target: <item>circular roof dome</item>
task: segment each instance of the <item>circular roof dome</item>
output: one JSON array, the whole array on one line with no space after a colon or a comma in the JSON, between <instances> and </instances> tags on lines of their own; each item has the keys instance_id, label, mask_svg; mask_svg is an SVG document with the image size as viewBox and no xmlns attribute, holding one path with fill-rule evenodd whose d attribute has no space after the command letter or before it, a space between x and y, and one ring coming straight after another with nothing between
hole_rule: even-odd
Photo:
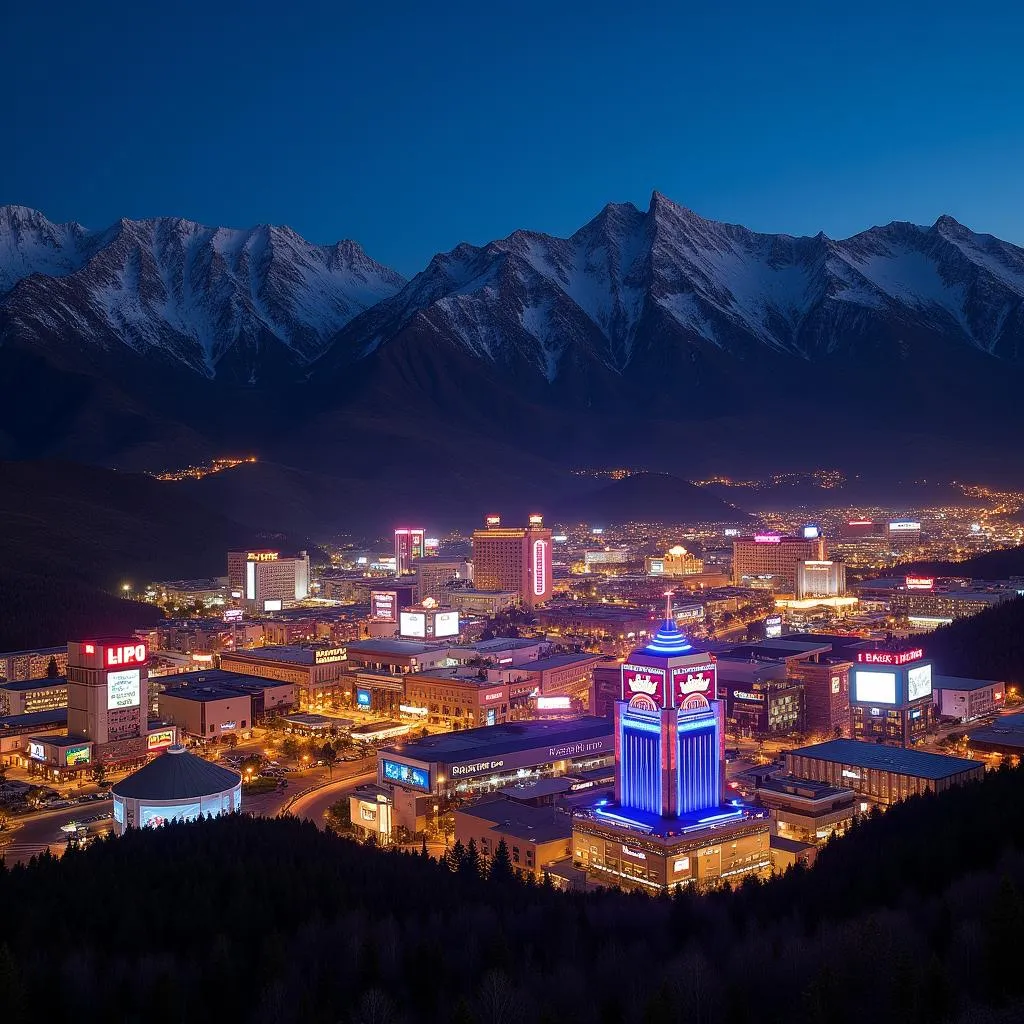
<instances>
[{"instance_id":1,"label":"circular roof dome","mask_svg":"<svg viewBox=\"0 0 1024 1024\"><path fill-rule=\"evenodd\" d=\"M179 744L168 748L166 752L113 786L112 793L123 798L165 801L200 798L233 789L241 783L241 777L238 773L216 765L188 752Z\"/></svg>"}]
</instances>

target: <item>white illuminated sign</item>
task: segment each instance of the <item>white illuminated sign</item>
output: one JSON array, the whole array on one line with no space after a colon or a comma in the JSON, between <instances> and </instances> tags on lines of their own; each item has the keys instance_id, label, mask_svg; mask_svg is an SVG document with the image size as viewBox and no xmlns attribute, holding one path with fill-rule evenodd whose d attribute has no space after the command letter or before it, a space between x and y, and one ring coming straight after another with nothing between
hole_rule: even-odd
<instances>
[{"instance_id":1,"label":"white illuminated sign","mask_svg":"<svg viewBox=\"0 0 1024 1024\"><path fill-rule=\"evenodd\" d=\"M932 670L931 665L924 665L909 669L907 674L908 690L908 701L913 701L919 698L926 697L932 693Z\"/></svg>"},{"instance_id":2,"label":"white illuminated sign","mask_svg":"<svg viewBox=\"0 0 1024 1024\"><path fill-rule=\"evenodd\" d=\"M134 669L107 673L107 710L136 707L140 705L140 670Z\"/></svg>"},{"instance_id":3,"label":"white illuminated sign","mask_svg":"<svg viewBox=\"0 0 1024 1024\"><path fill-rule=\"evenodd\" d=\"M888 523L888 528L890 532L912 532L921 530L921 523L914 521L897 521Z\"/></svg>"},{"instance_id":4,"label":"white illuminated sign","mask_svg":"<svg viewBox=\"0 0 1024 1024\"><path fill-rule=\"evenodd\" d=\"M861 669L855 672L855 700L860 703L883 704L896 704L896 675L892 672L869 671Z\"/></svg>"},{"instance_id":5,"label":"white illuminated sign","mask_svg":"<svg viewBox=\"0 0 1024 1024\"><path fill-rule=\"evenodd\" d=\"M249 600L254 600L256 595L256 564L253 560L246 563L246 598Z\"/></svg>"},{"instance_id":6,"label":"white illuminated sign","mask_svg":"<svg viewBox=\"0 0 1024 1024\"><path fill-rule=\"evenodd\" d=\"M547 592L548 585L546 559L548 548L548 541L539 539L533 542L533 563L534 567L533 580L533 592L535 596L542 596Z\"/></svg>"},{"instance_id":7,"label":"white illuminated sign","mask_svg":"<svg viewBox=\"0 0 1024 1024\"><path fill-rule=\"evenodd\" d=\"M419 612L406 612L404 611L400 613L400 631L401 635L423 638L426 634L426 618L425 613Z\"/></svg>"},{"instance_id":8,"label":"white illuminated sign","mask_svg":"<svg viewBox=\"0 0 1024 1024\"><path fill-rule=\"evenodd\" d=\"M458 611L448 611L446 612L439 612L435 615L434 624L434 633L436 637L443 637L454 636L459 633L459 615Z\"/></svg>"},{"instance_id":9,"label":"white illuminated sign","mask_svg":"<svg viewBox=\"0 0 1024 1024\"><path fill-rule=\"evenodd\" d=\"M536 704L538 710L569 710L571 707L571 698L568 696L538 696Z\"/></svg>"},{"instance_id":10,"label":"white illuminated sign","mask_svg":"<svg viewBox=\"0 0 1024 1024\"><path fill-rule=\"evenodd\" d=\"M30 741L29 746L29 758L42 761L46 759L44 746L40 743Z\"/></svg>"}]
</instances>

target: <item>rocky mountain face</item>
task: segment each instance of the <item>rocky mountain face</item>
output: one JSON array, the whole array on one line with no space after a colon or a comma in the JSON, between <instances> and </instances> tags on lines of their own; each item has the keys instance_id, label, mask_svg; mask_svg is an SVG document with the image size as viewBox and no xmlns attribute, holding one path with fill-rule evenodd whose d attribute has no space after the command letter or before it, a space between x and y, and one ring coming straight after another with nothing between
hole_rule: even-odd
<instances>
[{"instance_id":1,"label":"rocky mountain face","mask_svg":"<svg viewBox=\"0 0 1024 1024\"><path fill-rule=\"evenodd\" d=\"M898 432L907 444L973 444L947 413L970 406L974 431L991 443L1013 429L1017 391L1024 378L1024 250L943 217L929 228L897 222L844 239L763 234L701 218L655 192L648 210L612 204L567 240L524 230L481 247L465 244L437 257L410 281L371 260L354 242L314 247L286 228L216 229L177 219L123 221L100 232L54 223L22 207L0 208L0 366L25 382L0 419L0 455L55 454L111 459L131 448L134 458L250 440L249 449L332 451L357 443L368 458L378 438L400 452L410 432L450 431L479 439L498 438L566 465L624 450L655 436L698 449L730 450L755 438L812 458L862 441L872 429L878 444Z\"/></svg>"},{"instance_id":2,"label":"rocky mountain face","mask_svg":"<svg viewBox=\"0 0 1024 1024\"><path fill-rule=\"evenodd\" d=\"M355 242L345 241L333 246L312 246L289 229L263 225L247 230L208 227L177 218L120 222L102 231L90 232L76 224L54 225L34 211L18 207L0 207L0 337L21 343L117 355L121 350L162 362L167 358L207 378L220 377L251 385L281 366L303 367L323 352L334 334L355 316L397 291L405 283L402 276L370 259Z\"/></svg>"}]
</instances>

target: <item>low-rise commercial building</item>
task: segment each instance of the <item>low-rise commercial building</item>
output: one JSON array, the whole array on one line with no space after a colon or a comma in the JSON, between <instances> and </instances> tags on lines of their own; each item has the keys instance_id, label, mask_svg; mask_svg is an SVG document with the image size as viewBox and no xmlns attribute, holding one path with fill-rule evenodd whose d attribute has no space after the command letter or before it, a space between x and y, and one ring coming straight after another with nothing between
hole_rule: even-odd
<instances>
[{"instance_id":1,"label":"low-rise commercial building","mask_svg":"<svg viewBox=\"0 0 1024 1024\"><path fill-rule=\"evenodd\" d=\"M571 856L573 820L570 814L553 806L535 806L510 799L504 798L482 802L455 810L455 838L466 846L472 839L485 860L493 858L499 844L505 842L513 868L518 873L543 877L545 869Z\"/></svg>"},{"instance_id":2,"label":"low-rise commercial building","mask_svg":"<svg viewBox=\"0 0 1024 1024\"><path fill-rule=\"evenodd\" d=\"M160 698L161 712L167 720L179 726L183 732L195 738L206 740L218 739L223 736L249 730L253 723L252 700L251 695L231 689L199 684L172 688L164 691Z\"/></svg>"},{"instance_id":3,"label":"low-rise commercial building","mask_svg":"<svg viewBox=\"0 0 1024 1024\"><path fill-rule=\"evenodd\" d=\"M68 647L64 646L42 648L0 653L0 681L14 682L41 678L46 676L52 659L55 664L56 671L59 676L66 676L68 659Z\"/></svg>"},{"instance_id":4,"label":"low-rise commercial building","mask_svg":"<svg viewBox=\"0 0 1024 1024\"><path fill-rule=\"evenodd\" d=\"M293 684L296 688L299 706L305 710L321 710L325 704L331 704L339 698L339 684L345 674L347 653L345 647L317 645L267 647L252 651L225 653L220 656L220 668L230 672Z\"/></svg>"},{"instance_id":5,"label":"low-rise commercial building","mask_svg":"<svg viewBox=\"0 0 1024 1024\"><path fill-rule=\"evenodd\" d=\"M956 719L962 722L969 722L999 710L1004 706L1005 694L1005 685L998 681L946 676L935 676L933 682L935 703L940 717Z\"/></svg>"},{"instance_id":6,"label":"low-rise commercial building","mask_svg":"<svg viewBox=\"0 0 1024 1024\"><path fill-rule=\"evenodd\" d=\"M757 802L769 810L780 836L803 843L819 843L835 833L840 834L850 827L857 812L855 794L849 786L833 786L829 784L792 776L760 776L756 783Z\"/></svg>"},{"instance_id":7,"label":"low-rise commercial building","mask_svg":"<svg viewBox=\"0 0 1024 1024\"><path fill-rule=\"evenodd\" d=\"M490 727L429 736L378 751L378 784L390 787L395 796L396 822L414 832L422 829L434 804L445 805L452 799L466 799L476 794L494 792L512 783L536 778L568 775L610 764L615 756L612 720L587 717L571 720L533 721L506 723Z\"/></svg>"},{"instance_id":8,"label":"low-rise commercial building","mask_svg":"<svg viewBox=\"0 0 1024 1024\"><path fill-rule=\"evenodd\" d=\"M839 787L848 787L859 795L879 804L888 805L916 794L932 791L938 792L983 778L984 764L980 761L888 746L848 739L835 740L796 749L786 753L786 767L789 774Z\"/></svg>"},{"instance_id":9,"label":"low-rise commercial building","mask_svg":"<svg viewBox=\"0 0 1024 1024\"><path fill-rule=\"evenodd\" d=\"M425 712L425 720L431 724L442 724L454 729L469 729L481 726L491 726L507 720L509 713L509 694L507 684L488 680L486 671L467 668L439 669L405 675L405 705L413 713Z\"/></svg>"},{"instance_id":10,"label":"low-rise commercial building","mask_svg":"<svg viewBox=\"0 0 1024 1024\"><path fill-rule=\"evenodd\" d=\"M0 717L20 715L67 708L68 702L67 680L63 677L51 678L33 679L0 683Z\"/></svg>"}]
</instances>

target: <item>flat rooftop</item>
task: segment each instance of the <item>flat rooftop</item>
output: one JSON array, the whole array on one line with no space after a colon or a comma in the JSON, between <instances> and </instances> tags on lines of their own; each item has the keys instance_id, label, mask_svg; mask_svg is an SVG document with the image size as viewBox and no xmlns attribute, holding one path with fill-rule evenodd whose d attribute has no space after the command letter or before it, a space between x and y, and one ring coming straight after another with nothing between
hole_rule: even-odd
<instances>
[{"instance_id":1,"label":"flat rooftop","mask_svg":"<svg viewBox=\"0 0 1024 1024\"><path fill-rule=\"evenodd\" d=\"M160 697L174 697L201 703L230 699L251 698L249 693L221 686L201 685L178 686L165 690Z\"/></svg>"},{"instance_id":2,"label":"flat rooftop","mask_svg":"<svg viewBox=\"0 0 1024 1024\"><path fill-rule=\"evenodd\" d=\"M1001 681L934 675L933 680L933 688L939 690L943 689L972 691L992 686L1002 686Z\"/></svg>"},{"instance_id":3,"label":"flat rooftop","mask_svg":"<svg viewBox=\"0 0 1024 1024\"><path fill-rule=\"evenodd\" d=\"M894 772L914 777L935 780L947 778L982 767L983 762L974 760L909 749L904 749L849 739L837 739L796 749L787 752L787 756L801 756L863 768Z\"/></svg>"},{"instance_id":4,"label":"flat rooftop","mask_svg":"<svg viewBox=\"0 0 1024 1024\"><path fill-rule=\"evenodd\" d=\"M387 748L384 753L410 758L425 762L456 762L488 756L497 756L544 746L559 747L601 738L610 738L613 733L613 724L610 718L588 716L573 720L534 721L505 723L451 733L437 734Z\"/></svg>"},{"instance_id":5,"label":"flat rooftop","mask_svg":"<svg viewBox=\"0 0 1024 1024\"><path fill-rule=\"evenodd\" d=\"M514 801L524 801L559 795L569 792L571 787L571 781L564 777L557 778L543 778L530 782L507 786L499 790L500 794Z\"/></svg>"},{"instance_id":6,"label":"flat rooftop","mask_svg":"<svg viewBox=\"0 0 1024 1024\"><path fill-rule=\"evenodd\" d=\"M483 653L493 653L507 651L521 650L540 645L548 642L543 639L511 638L496 637L496 638L471 644L457 645L462 649L473 650Z\"/></svg>"},{"instance_id":7,"label":"flat rooftop","mask_svg":"<svg viewBox=\"0 0 1024 1024\"><path fill-rule=\"evenodd\" d=\"M1024 713L1000 716L991 725L978 728L968 733L969 742L980 746L1018 750L1024 750Z\"/></svg>"},{"instance_id":8,"label":"flat rooftop","mask_svg":"<svg viewBox=\"0 0 1024 1024\"><path fill-rule=\"evenodd\" d=\"M781 642L770 642L740 645L723 652L726 656L734 660L767 660L776 661L801 660L816 655L827 654L831 652L833 646L814 642L786 640Z\"/></svg>"},{"instance_id":9,"label":"flat rooftop","mask_svg":"<svg viewBox=\"0 0 1024 1024\"><path fill-rule=\"evenodd\" d=\"M279 681L220 669L202 669L197 671L170 674L165 676L154 677L154 679L169 688L206 686L214 688L239 688L247 691L264 689L269 687L293 685Z\"/></svg>"},{"instance_id":10,"label":"flat rooftop","mask_svg":"<svg viewBox=\"0 0 1024 1024\"><path fill-rule=\"evenodd\" d=\"M376 638L347 643L347 647L350 658L353 654L389 655L405 657L413 657L446 649L448 645L441 643L430 644L418 641L389 638Z\"/></svg>"},{"instance_id":11,"label":"flat rooftop","mask_svg":"<svg viewBox=\"0 0 1024 1024\"><path fill-rule=\"evenodd\" d=\"M262 647L249 651L225 653L224 657L228 657L255 662L266 661L306 665L311 666L315 664L315 655L318 650L331 650L336 648L329 645L323 645L316 647L301 645L282 645ZM344 648L346 645L338 645Z\"/></svg>"},{"instance_id":12,"label":"flat rooftop","mask_svg":"<svg viewBox=\"0 0 1024 1024\"><path fill-rule=\"evenodd\" d=\"M530 662L520 667L527 668L531 671L543 671L561 668L573 665L600 661L601 656L596 654L570 653L557 655Z\"/></svg>"},{"instance_id":13,"label":"flat rooftop","mask_svg":"<svg viewBox=\"0 0 1024 1024\"><path fill-rule=\"evenodd\" d=\"M0 732L14 730L18 732L23 732L45 727L66 727L67 721L67 708L62 708L10 716L0 717Z\"/></svg>"},{"instance_id":14,"label":"flat rooftop","mask_svg":"<svg viewBox=\"0 0 1024 1024\"><path fill-rule=\"evenodd\" d=\"M20 681L12 681L0 682L0 689L16 692L21 692L45 689L51 687L67 686L67 679L63 676L52 678L44 677Z\"/></svg>"},{"instance_id":15,"label":"flat rooftop","mask_svg":"<svg viewBox=\"0 0 1024 1024\"><path fill-rule=\"evenodd\" d=\"M459 813L489 822L495 830L525 842L540 843L570 838L572 831L572 817L564 812L552 807L536 807L508 799L486 801L459 809Z\"/></svg>"},{"instance_id":16,"label":"flat rooftop","mask_svg":"<svg viewBox=\"0 0 1024 1024\"><path fill-rule=\"evenodd\" d=\"M757 789L785 795L792 795L814 800L821 800L853 796L853 790L845 787L834 787L828 784L792 775L783 775L779 776L764 776L756 784Z\"/></svg>"},{"instance_id":17,"label":"flat rooftop","mask_svg":"<svg viewBox=\"0 0 1024 1024\"><path fill-rule=\"evenodd\" d=\"M60 653L67 653L67 644L53 647L40 647L14 651L0 652L0 659L4 659L14 657L35 655L40 656L54 655Z\"/></svg>"},{"instance_id":18,"label":"flat rooftop","mask_svg":"<svg viewBox=\"0 0 1024 1024\"><path fill-rule=\"evenodd\" d=\"M44 735L37 737L40 742L46 743L60 748L89 745L92 741L86 737L81 735L65 735L61 736Z\"/></svg>"},{"instance_id":19,"label":"flat rooftop","mask_svg":"<svg viewBox=\"0 0 1024 1024\"><path fill-rule=\"evenodd\" d=\"M713 808L668 818L630 808L625 809L614 803L592 805L591 810L592 821L628 832L663 838L699 838L705 835L712 835L761 819L767 824L770 812L765 808L752 806L736 801Z\"/></svg>"}]
</instances>

